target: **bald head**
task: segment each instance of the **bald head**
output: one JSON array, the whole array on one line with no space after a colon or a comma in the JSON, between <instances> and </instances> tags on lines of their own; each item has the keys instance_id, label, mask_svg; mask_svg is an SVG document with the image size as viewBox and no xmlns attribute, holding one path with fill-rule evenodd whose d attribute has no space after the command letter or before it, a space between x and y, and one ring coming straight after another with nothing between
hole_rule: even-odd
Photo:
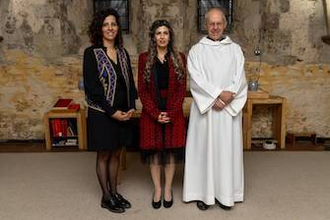
<instances>
[{"instance_id":1,"label":"bald head","mask_svg":"<svg viewBox=\"0 0 330 220\"><path fill-rule=\"evenodd\" d=\"M220 8L212 8L210 9L209 9L205 15L205 20L206 24L208 22L210 17L215 16L221 16L224 23L227 24L227 20L226 19L224 10Z\"/></svg>"},{"instance_id":2,"label":"bald head","mask_svg":"<svg viewBox=\"0 0 330 220\"><path fill-rule=\"evenodd\" d=\"M227 23L224 12L219 8L211 8L205 15L206 27L208 34L209 38L210 38L216 41L221 39L223 33L226 27Z\"/></svg>"}]
</instances>

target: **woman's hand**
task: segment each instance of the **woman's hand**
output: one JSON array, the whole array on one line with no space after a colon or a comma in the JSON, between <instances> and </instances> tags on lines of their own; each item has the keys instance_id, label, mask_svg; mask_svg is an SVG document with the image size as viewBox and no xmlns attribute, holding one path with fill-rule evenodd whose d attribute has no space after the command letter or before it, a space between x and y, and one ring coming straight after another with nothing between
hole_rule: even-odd
<instances>
[{"instance_id":1,"label":"woman's hand","mask_svg":"<svg viewBox=\"0 0 330 220\"><path fill-rule=\"evenodd\" d=\"M130 114L133 114L131 113L125 112L118 110L111 116L111 117L119 121L126 121L130 119Z\"/></svg>"},{"instance_id":2,"label":"woman's hand","mask_svg":"<svg viewBox=\"0 0 330 220\"><path fill-rule=\"evenodd\" d=\"M127 113L130 119L132 117L135 111L135 109L130 109Z\"/></svg>"},{"instance_id":3,"label":"woman's hand","mask_svg":"<svg viewBox=\"0 0 330 220\"><path fill-rule=\"evenodd\" d=\"M158 122L162 124L169 123L170 122L170 118L168 117L168 113L166 112L161 112L158 117Z\"/></svg>"}]
</instances>

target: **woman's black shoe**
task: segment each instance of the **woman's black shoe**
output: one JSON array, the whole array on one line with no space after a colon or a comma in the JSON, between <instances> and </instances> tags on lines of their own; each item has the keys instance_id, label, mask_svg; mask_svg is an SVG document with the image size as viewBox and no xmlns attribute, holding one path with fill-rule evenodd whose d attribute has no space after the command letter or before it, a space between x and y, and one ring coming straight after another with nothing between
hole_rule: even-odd
<instances>
[{"instance_id":1,"label":"woman's black shoe","mask_svg":"<svg viewBox=\"0 0 330 220\"><path fill-rule=\"evenodd\" d=\"M155 209L159 209L161 206L161 200L160 200L157 202L152 201L152 207Z\"/></svg>"},{"instance_id":2,"label":"woman's black shoe","mask_svg":"<svg viewBox=\"0 0 330 220\"><path fill-rule=\"evenodd\" d=\"M173 197L170 201L166 201L164 198L163 202L163 206L166 208L170 208L173 204Z\"/></svg>"},{"instance_id":3,"label":"woman's black shoe","mask_svg":"<svg viewBox=\"0 0 330 220\"><path fill-rule=\"evenodd\" d=\"M166 208L170 208L173 204L173 194L171 190L171 200L170 201L166 201L164 197L163 202L163 206Z\"/></svg>"},{"instance_id":4,"label":"woman's black shoe","mask_svg":"<svg viewBox=\"0 0 330 220\"><path fill-rule=\"evenodd\" d=\"M116 193L115 196L119 203L119 206L126 209L131 208L131 203L127 200L120 194L118 193Z\"/></svg>"},{"instance_id":5,"label":"woman's black shoe","mask_svg":"<svg viewBox=\"0 0 330 220\"><path fill-rule=\"evenodd\" d=\"M117 213L121 213L125 212L125 209L123 208L119 205L119 201L115 198L117 197L112 196L108 198L102 197L101 203L101 207L104 208L105 208L112 212Z\"/></svg>"},{"instance_id":6,"label":"woman's black shoe","mask_svg":"<svg viewBox=\"0 0 330 220\"><path fill-rule=\"evenodd\" d=\"M208 209L209 207L210 206L206 204L202 201L197 201L197 206L200 210L204 211Z\"/></svg>"},{"instance_id":7,"label":"woman's black shoe","mask_svg":"<svg viewBox=\"0 0 330 220\"><path fill-rule=\"evenodd\" d=\"M152 198L152 207L155 209L159 209L161 206L161 199L157 202L155 202Z\"/></svg>"}]
</instances>

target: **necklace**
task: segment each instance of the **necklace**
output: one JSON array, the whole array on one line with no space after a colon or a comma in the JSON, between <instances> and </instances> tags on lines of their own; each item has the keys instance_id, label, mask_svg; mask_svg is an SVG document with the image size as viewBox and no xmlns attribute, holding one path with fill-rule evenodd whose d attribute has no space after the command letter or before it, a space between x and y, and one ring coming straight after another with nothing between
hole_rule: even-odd
<instances>
[{"instance_id":1,"label":"necklace","mask_svg":"<svg viewBox=\"0 0 330 220\"><path fill-rule=\"evenodd\" d=\"M165 55L163 56L157 55L157 57L161 63L163 63L167 61Z\"/></svg>"},{"instance_id":2,"label":"necklace","mask_svg":"<svg viewBox=\"0 0 330 220\"><path fill-rule=\"evenodd\" d=\"M108 48L107 51L107 53L111 60L116 64L117 64L117 52L116 48Z\"/></svg>"}]
</instances>

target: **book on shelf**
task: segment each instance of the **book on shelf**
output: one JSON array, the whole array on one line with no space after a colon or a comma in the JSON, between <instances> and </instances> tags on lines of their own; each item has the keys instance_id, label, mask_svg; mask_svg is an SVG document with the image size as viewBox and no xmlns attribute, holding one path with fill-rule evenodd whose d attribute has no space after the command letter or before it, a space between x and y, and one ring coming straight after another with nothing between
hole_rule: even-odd
<instances>
[{"instance_id":1,"label":"book on shelf","mask_svg":"<svg viewBox=\"0 0 330 220\"><path fill-rule=\"evenodd\" d=\"M76 138L54 138L52 141L52 146L55 147L74 146L78 146L78 139Z\"/></svg>"},{"instance_id":2,"label":"book on shelf","mask_svg":"<svg viewBox=\"0 0 330 220\"><path fill-rule=\"evenodd\" d=\"M67 133L68 137L74 136L77 134L75 134L70 126L68 126L67 129Z\"/></svg>"},{"instance_id":3,"label":"book on shelf","mask_svg":"<svg viewBox=\"0 0 330 220\"><path fill-rule=\"evenodd\" d=\"M68 118L70 119L67 119L68 123L68 129L70 130L70 134L73 134L70 136L76 136L78 135L77 120L72 118Z\"/></svg>"},{"instance_id":4,"label":"book on shelf","mask_svg":"<svg viewBox=\"0 0 330 220\"><path fill-rule=\"evenodd\" d=\"M66 146L66 140L60 139L54 139L52 142L52 146L55 147Z\"/></svg>"},{"instance_id":5,"label":"book on shelf","mask_svg":"<svg viewBox=\"0 0 330 220\"><path fill-rule=\"evenodd\" d=\"M74 146L78 145L78 140L75 138L68 138L65 143L66 146Z\"/></svg>"},{"instance_id":6,"label":"book on shelf","mask_svg":"<svg viewBox=\"0 0 330 220\"><path fill-rule=\"evenodd\" d=\"M55 104L52 109L55 110L67 110L71 103L72 103L73 99L59 99Z\"/></svg>"},{"instance_id":7,"label":"book on shelf","mask_svg":"<svg viewBox=\"0 0 330 220\"><path fill-rule=\"evenodd\" d=\"M67 135L68 125L68 121L65 119L52 119L51 122L52 131L53 137L66 137Z\"/></svg>"},{"instance_id":8,"label":"book on shelf","mask_svg":"<svg viewBox=\"0 0 330 220\"><path fill-rule=\"evenodd\" d=\"M77 123L76 119L72 118L57 118L55 119L51 119L51 124L52 136L55 137L67 137L78 136L78 132Z\"/></svg>"}]
</instances>

